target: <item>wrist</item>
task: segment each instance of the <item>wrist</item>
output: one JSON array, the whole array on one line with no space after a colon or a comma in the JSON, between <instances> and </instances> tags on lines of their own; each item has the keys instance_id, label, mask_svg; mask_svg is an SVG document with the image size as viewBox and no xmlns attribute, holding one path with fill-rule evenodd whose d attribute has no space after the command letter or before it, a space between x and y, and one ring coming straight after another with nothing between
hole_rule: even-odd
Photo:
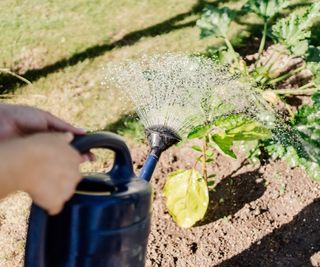
<instances>
[{"instance_id":1,"label":"wrist","mask_svg":"<svg viewBox=\"0 0 320 267\"><path fill-rule=\"evenodd\" d=\"M11 193L18 190L26 191L28 186L26 176L28 176L28 163L30 160L30 153L28 153L29 149L27 144L24 140L19 138L20 139L14 139L0 143L0 173L1 187L2 195Z\"/></svg>"}]
</instances>

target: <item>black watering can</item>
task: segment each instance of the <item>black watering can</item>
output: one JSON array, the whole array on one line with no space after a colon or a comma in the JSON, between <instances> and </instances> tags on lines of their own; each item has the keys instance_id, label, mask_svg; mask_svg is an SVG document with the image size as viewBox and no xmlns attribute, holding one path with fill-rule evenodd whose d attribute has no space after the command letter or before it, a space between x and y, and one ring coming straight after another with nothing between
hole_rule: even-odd
<instances>
[{"instance_id":1,"label":"black watering can","mask_svg":"<svg viewBox=\"0 0 320 267\"><path fill-rule=\"evenodd\" d=\"M84 174L82 181L80 182L74 195L65 205L63 209L58 215L50 216L42 209L33 203L31 209L27 238L25 258L25 267L132 267L144 267L148 236L150 229L151 201L151 188L148 182L153 172L161 152L173 144L179 141L179 137L171 129L160 127L152 127L146 130L151 147L151 151L142 170L139 178L134 175L130 153L125 143L115 134L103 132L93 133L78 137L72 142L72 146L83 154L94 148L105 148L115 152L115 159L111 171L107 173L96 173Z\"/></svg>"}]
</instances>

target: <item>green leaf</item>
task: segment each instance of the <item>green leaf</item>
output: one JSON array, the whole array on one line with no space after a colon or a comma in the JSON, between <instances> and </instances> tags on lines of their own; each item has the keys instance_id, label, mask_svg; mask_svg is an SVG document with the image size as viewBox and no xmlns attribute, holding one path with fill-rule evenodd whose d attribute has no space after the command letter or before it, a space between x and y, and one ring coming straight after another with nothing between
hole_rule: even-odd
<instances>
[{"instance_id":1,"label":"green leaf","mask_svg":"<svg viewBox=\"0 0 320 267\"><path fill-rule=\"evenodd\" d=\"M313 81L315 84L320 86L320 63L312 62L308 62L307 64L307 68L312 72L313 76Z\"/></svg>"},{"instance_id":2,"label":"green leaf","mask_svg":"<svg viewBox=\"0 0 320 267\"><path fill-rule=\"evenodd\" d=\"M243 11L248 12L252 12L262 18L266 21L271 19L272 18L277 14L281 12L287 7L291 4L289 0L250 0L246 2L246 3L242 8Z\"/></svg>"},{"instance_id":3,"label":"green leaf","mask_svg":"<svg viewBox=\"0 0 320 267\"><path fill-rule=\"evenodd\" d=\"M273 159L280 158L284 159L290 167L294 167L299 166L304 168L307 174L315 180L320 181L320 92L317 92L312 96L313 104L309 105L304 105L299 108L291 123L292 127L288 129L282 128L279 131L275 132L272 139L262 141L265 150Z\"/></svg>"},{"instance_id":4,"label":"green leaf","mask_svg":"<svg viewBox=\"0 0 320 267\"><path fill-rule=\"evenodd\" d=\"M214 154L213 151L207 151L206 154L207 157L212 158Z\"/></svg>"},{"instance_id":5,"label":"green leaf","mask_svg":"<svg viewBox=\"0 0 320 267\"><path fill-rule=\"evenodd\" d=\"M212 124L202 124L204 125L199 125L193 128L190 132L187 137L189 139L193 139L198 138L200 139L206 136L211 129L212 128Z\"/></svg>"},{"instance_id":6,"label":"green leaf","mask_svg":"<svg viewBox=\"0 0 320 267\"><path fill-rule=\"evenodd\" d=\"M242 141L238 144L240 149L246 156L249 162L253 165L260 163L260 154L261 156L260 144L259 140L255 140L251 141Z\"/></svg>"},{"instance_id":7,"label":"green leaf","mask_svg":"<svg viewBox=\"0 0 320 267\"><path fill-rule=\"evenodd\" d=\"M198 152L201 152L202 151L201 147L197 146L198 145L194 145L193 144L192 149Z\"/></svg>"},{"instance_id":8,"label":"green leaf","mask_svg":"<svg viewBox=\"0 0 320 267\"><path fill-rule=\"evenodd\" d=\"M314 103L314 104L319 110L320 102L320 91L317 92L312 95L312 99Z\"/></svg>"},{"instance_id":9,"label":"green leaf","mask_svg":"<svg viewBox=\"0 0 320 267\"><path fill-rule=\"evenodd\" d=\"M272 28L272 34L276 42L280 43L287 47L293 54L300 56L304 55L308 49L308 40L311 35L310 29L315 21L320 18L320 2L315 3L308 8L302 16L300 16L295 13L292 14L286 18L279 20Z\"/></svg>"},{"instance_id":10,"label":"green leaf","mask_svg":"<svg viewBox=\"0 0 320 267\"><path fill-rule=\"evenodd\" d=\"M312 178L317 181L320 181L320 165L314 162L308 161L302 158L301 163L305 170L308 175Z\"/></svg>"},{"instance_id":11,"label":"green leaf","mask_svg":"<svg viewBox=\"0 0 320 267\"><path fill-rule=\"evenodd\" d=\"M226 7L220 9L210 5L205 8L202 13L201 18L197 21L196 25L200 28L201 32L200 34L201 38L204 38L210 36L218 38L227 38L227 35L229 30L229 26L231 22L234 18L235 16L235 12L230 9Z\"/></svg>"},{"instance_id":12,"label":"green leaf","mask_svg":"<svg viewBox=\"0 0 320 267\"><path fill-rule=\"evenodd\" d=\"M300 137L303 144L304 148L311 159L316 162L320 163L320 92L314 94L312 98L314 102L312 105L304 105L299 108L292 122L293 127L297 133Z\"/></svg>"},{"instance_id":13,"label":"green leaf","mask_svg":"<svg viewBox=\"0 0 320 267\"><path fill-rule=\"evenodd\" d=\"M271 134L270 130L263 126L255 120L251 119L239 114L235 115L232 115L215 120L214 125L221 129L219 133L212 135L211 141L216 144L216 148L225 154L233 158L237 158L233 150L232 151L232 146L235 141L250 141L263 139L270 138Z\"/></svg>"},{"instance_id":14,"label":"green leaf","mask_svg":"<svg viewBox=\"0 0 320 267\"><path fill-rule=\"evenodd\" d=\"M211 141L215 143L213 144L216 144L216 148L221 152L235 159L237 158L231 147L232 147L233 143L233 139L229 137L223 133L218 134L212 135L212 137Z\"/></svg>"},{"instance_id":15,"label":"green leaf","mask_svg":"<svg viewBox=\"0 0 320 267\"><path fill-rule=\"evenodd\" d=\"M233 115L219 119L214 122L215 125L223 130L227 136L231 138L235 141L245 141L243 140L249 141L268 138L271 136L270 130L262 125L254 119L248 118L242 115L236 114L238 115Z\"/></svg>"},{"instance_id":16,"label":"green leaf","mask_svg":"<svg viewBox=\"0 0 320 267\"><path fill-rule=\"evenodd\" d=\"M309 62L313 62L320 63L320 47L311 46L311 44L308 48L306 61L307 60Z\"/></svg>"},{"instance_id":17,"label":"green leaf","mask_svg":"<svg viewBox=\"0 0 320 267\"><path fill-rule=\"evenodd\" d=\"M209 200L208 189L207 184L204 178L194 168L189 170L179 170L175 172L169 174L163 192L166 199L166 205L170 214L176 223L181 227L187 228L193 226L195 223L203 218L206 212L208 206Z\"/></svg>"},{"instance_id":18,"label":"green leaf","mask_svg":"<svg viewBox=\"0 0 320 267\"><path fill-rule=\"evenodd\" d=\"M294 148L292 147L288 147L284 156L283 155L283 159L287 162L288 166L292 168L300 165L300 159L298 154Z\"/></svg>"}]
</instances>

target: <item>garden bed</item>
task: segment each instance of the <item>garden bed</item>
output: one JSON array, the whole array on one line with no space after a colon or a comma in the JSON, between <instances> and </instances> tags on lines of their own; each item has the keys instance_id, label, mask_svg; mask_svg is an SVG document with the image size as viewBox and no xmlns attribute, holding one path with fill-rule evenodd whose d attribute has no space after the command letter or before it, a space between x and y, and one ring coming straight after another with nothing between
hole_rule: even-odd
<instances>
[{"instance_id":1,"label":"garden bed","mask_svg":"<svg viewBox=\"0 0 320 267\"><path fill-rule=\"evenodd\" d=\"M173 221L167 212L164 199L161 192L164 185L167 173L176 169L189 167L194 157L193 152L187 148L173 148L163 154L152 181L154 192L152 228L149 240L147 263L147 267L166 266L199 266L203 267L220 266L230 267L243 266L271 266L320 266L320 234L320 199L320 185L308 178L300 168L290 169L283 161L276 161L264 166L241 165L242 160L231 160L222 156L218 156L217 163L214 170L217 175L217 184L215 192L210 191L210 205L204 220L194 227L189 229L179 228ZM133 148L133 157L136 161L135 166L140 167L146 155L148 147Z\"/></svg>"},{"instance_id":2,"label":"garden bed","mask_svg":"<svg viewBox=\"0 0 320 267\"><path fill-rule=\"evenodd\" d=\"M195 152L186 146L182 148L173 147L164 153L152 179L154 193L152 223L146 265L148 267L194 266L209 267L215 266L224 267L250 266L254 267L297 266L320 266L320 223L320 184L314 182L299 168L291 169L282 161L272 162L263 166L246 165L241 154L238 160L231 160L219 154L213 171L217 174L215 191L210 191L210 204L205 218L194 227L187 229L179 228L172 220L166 209L162 192L166 176L171 171L192 166ZM23 266L23 257L28 211L30 201L27 195L23 193L18 193L1 202L0 207L0 213L1 267L14 267ZM148 151L148 145L130 145L136 169L141 168Z\"/></svg>"}]
</instances>

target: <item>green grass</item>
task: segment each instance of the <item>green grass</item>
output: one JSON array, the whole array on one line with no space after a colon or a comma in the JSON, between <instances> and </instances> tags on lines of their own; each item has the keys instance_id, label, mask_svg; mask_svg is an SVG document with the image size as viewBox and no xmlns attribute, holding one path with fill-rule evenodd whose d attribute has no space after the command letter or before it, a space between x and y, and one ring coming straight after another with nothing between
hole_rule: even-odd
<instances>
[{"instance_id":1,"label":"green grass","mask_svg":"<svg viewBox=\"0 0 320 267\"><path fill-rule=\"evenodd\" d=\"M129 1L122 0L116 1L92 0L88 1L84 0L70 1L61 0L53 1L33 0L35 1L23 1L3 0L0 4L0 30L2 39L1 51L1 61L10 65L19 54L23 48L45 47L48 52L45 58L45 63L48 64L60 59L71 55L80 51L84 48L103 43L119 38L126 33L150 26L172 16L180 12L186 11L192 5L194 1L185 1L179 4L175 1L149 1L145 0L139 1Z\"/></svg>"},{"instance_id":2,"label":"green grass","mask_svg":"<svg viewBox=\"0 0 320 267\"><path fill-rule=\"evenodd\" d=\"M199 30L193 25L205 3L201 1L191 0L180 1L176 0L119 0L115 1L111 0L58 0L54 1L44 0L25 1L21 0L0 0L0 33L1 37L0 52L0 68L5 67L20 71L22 75L33 82L33 86L26 86L22 84L15 85L17 81L10 77L11 84L0 78L0 87L3 80L1 90L15 90L6 102L29 104L45 109L77 125L90 130L106 128L108 124L115 123L124 114L133 111L132 105L125 103L122 94L113 88L101 85L103 75L102 68L107 62L139 57L143 54L147 54L179 51L187 53L195 53L204 51L208 45L213 45L222 41L212 38L199 40ZM254 18L246 18L243 25L233 24L232 36L247 28L253 26L259 28L259 21ZM226 4L233 8L240 8L244 0L239 1L229 0L212 0L217 4Z\"/></svg>"},{"instance_id":3,"label":"green grass","mask_svg":"<svg viewBox=\"0 0 320 267\"><path fill-rule=\"evenodd\" d=\"M21 74L33 82L32 86L16 86L14 96L4 101L33 105L47 110L75 124L91 130L104 128L109 124L117 121L122 114L132 110L132 106L124 105L119 92L101 85L103 65L110 61L139 57L143 54L158 53L169 51L177 51L189 53L203 51L212 40L199 40L198 29L183 24L194 21L197 17L190 12L197 1L192 0L180 1L146 1L133 1L129 0L113 1L96 0L92 1L79 0L75 1L24 1L2 0L0 4L0 18L1 48L0 67L14 68L20 64L25 68L26 74ZM129 37L123 41L132 41L132 43L119 43L110 50L106 49L109 44L122 39L125 35ZM56 64L54 71L37 72L35 77L33 68L42 70L45 66ZM170 19L175 17L182 13L176 22L170 23ZM136 35L129 34L138 31Z\"/></svg>"}]
</instances>

